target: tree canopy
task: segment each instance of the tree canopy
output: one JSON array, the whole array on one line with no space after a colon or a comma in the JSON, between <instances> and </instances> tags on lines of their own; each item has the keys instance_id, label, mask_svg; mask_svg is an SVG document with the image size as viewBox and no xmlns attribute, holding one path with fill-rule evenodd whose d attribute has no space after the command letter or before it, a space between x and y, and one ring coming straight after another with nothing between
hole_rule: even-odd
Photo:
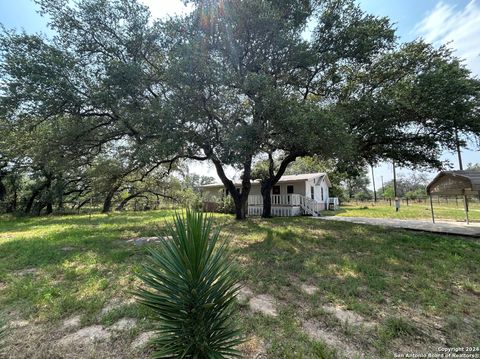
<instances>
[{"instance_id":1,"label":"tree canopy","mask_svg":"<svg viewBox=\"0 0 480 359\"><path fill-rule=\"evenodd\" d=\"M257 161L266 161L262 176L263 216L270 217L270 190L295 160L313 155L355 178L366 165L388 160L410 167L441 167L440 154L443 149L455 149L465 145L467 137L479 135L479 83L446 47L436 48L420 40L399 45L390 19L366 14L353 0L299 0L289 1L257 0L204 0L186 1L194 6L190 14L164 19L152 19L147 7L135 0L79 1L37 0L43 15L48 17L53 37L5 30L0 37L0 125L8 130L9 137L0 141L0 199L15 195L14 174L23 167L31 194L27 199L51 209L52 193L85 193L90 189L103 193L103 211L110 210L112 198L123 192L124 199L156 193L164 173L179 167L184 160L212 161L220 179L233 196L237 219L245 218L252 172ZM227 166L232 166L243 174L239 191L226 173Z\"/></svg>"}]
</instances>

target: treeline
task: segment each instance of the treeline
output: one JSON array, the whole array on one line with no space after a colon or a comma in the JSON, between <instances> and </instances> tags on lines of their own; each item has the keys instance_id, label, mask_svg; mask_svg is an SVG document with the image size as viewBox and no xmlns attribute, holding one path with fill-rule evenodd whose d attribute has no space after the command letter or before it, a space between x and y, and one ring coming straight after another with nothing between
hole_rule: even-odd
<instances>
[{"instance_id":1,"label":"treeline","mask_svg":"<svg viewBox=\"0 0 480 359\"><path fill-rule=\"evenodd\" d=\"M178 168L174 170L161 166L154 168L132 168L126 169L121 167L121 161L115 161L111 159L98 158L93 163L74 168L49 168L49 171L35 168L25 163L8 164L4 162L0 171L0 213L19 213L35 215L58 213L78 213L84 211L100 211L104 213L129 209L134 210L146 210L164 208L175 208L188 206L200 208L201 204L200 185L213 182L213 178L204 176L190 175Z\"/></svg>"},{"instance_id":2,"label":"treeline","mask_svg":"<svg viewBox=\"0 0 480 359\"><path fill-rule=\"evenodd\" d=\"M353 0L304 1L225 0L221 1L191 0L192 10L188 15L165 19L152 19L147 7L135 0L77 1L38 0L43 15L49 19L52 36L4 30L0 36L0 153L2 210L41 213L84 206L95 200L104 212L143 198L148 206L163 200L179 200L186 190L173 191L175 179L169 175L186 161L209 161L213 164L219 178L232 195L237 219L245 218L251 179L262 178L263 217L270 217L270 190L297 159L311 156L332 163L336 173L355 179L365 166L388 160L404 167L443 167L440 155L443 150L456 150L480 134L479 108L480 84L447 47L437 48L421 40L400 44L389 18L367 15ZM239 190L225 172L231 165L241 174L242 183ZM258 162L264 163L260 178L253 176ZM307 24L315 24L307 33Z\"/></svg>"},{"instance_id":3,"label":"treeline","mask_svg":"<svg viewBox=\"0 0 480 359\"><path fill-rule=\"evenodd\" d=\"M426 173L413 173L409 175L399 175L394 184L394 180L385 181L381 186L376 187L376 199L393 200L396 196L405 200L426 200L428 197L426 188L431 179ZM375 193L370 187L371 182L368 176L366 167L356 176L345 178L341 184L339 196L343 201L359 200L360 201L370 201L375 199ZM475 164L469 163L465 169L469 171L480 171L480 164ZM443 196L444 200L448 202L448 196ZM395 189L395 185L397 194L395 197ZM452 199L455 200L455 195ZM473 198L471 200L477 200Z\"/></svg>"}]
</instances>

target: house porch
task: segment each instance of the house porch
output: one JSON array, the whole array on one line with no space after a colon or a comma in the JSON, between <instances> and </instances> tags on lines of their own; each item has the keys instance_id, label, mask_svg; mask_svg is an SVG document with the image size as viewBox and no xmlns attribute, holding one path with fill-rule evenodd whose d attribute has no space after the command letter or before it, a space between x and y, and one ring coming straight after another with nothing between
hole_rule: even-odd
<instances>
[{"instance_id":1,"label":"house porch","mask_svg":"<svg viewBox=\"0 0 480 359\"><path fill-rule=\"evenodd\" d=\"M314 216L318 216L322 210L326 209L325 203L318 202L314 200L299 194L281 194L283 195L271 194L272 210L272 216L297 216L305 214ZM263 197L260 195L249 195L248 200L248 215L253 216L257 216L262 214L263 206Z\"/></svg>"}]
</instances>

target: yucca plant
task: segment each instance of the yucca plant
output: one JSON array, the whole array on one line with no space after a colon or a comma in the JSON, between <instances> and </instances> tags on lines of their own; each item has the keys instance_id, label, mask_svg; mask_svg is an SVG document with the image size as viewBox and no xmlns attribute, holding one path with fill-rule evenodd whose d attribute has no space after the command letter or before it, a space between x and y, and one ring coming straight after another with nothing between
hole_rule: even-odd
<instances>
[{"instance_id":1,"label":"yucca plant","mask_svg":"<svg viewBox=\"0 0 480 359\"><path fill-rule=\"evenodd\" d=\"M149 261L138 276L146 285L148 289L139 289L135 292L141 303L153 309L153 315L156 322L158 335L152 340L155 351L152 358L229 358L241 356L235 347L243 341L242 335L234 321L235 297L239 289L239 280L228 252L226 241L220 239L220 229L213 229L212 218L198 212L187 211L185 216L177 214L169 228L167 237L155 248L149 249Z\"/></svg>"}]
</instances>

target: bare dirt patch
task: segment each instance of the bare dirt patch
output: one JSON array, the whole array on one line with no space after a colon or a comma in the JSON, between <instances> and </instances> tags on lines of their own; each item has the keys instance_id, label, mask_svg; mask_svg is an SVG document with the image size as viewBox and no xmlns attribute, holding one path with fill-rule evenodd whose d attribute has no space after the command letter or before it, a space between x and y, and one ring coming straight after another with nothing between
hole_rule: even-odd
<instances>
[{"instance_id":1,"label":"bare dirt patch","mask_svg":"<svg viewBox=\"0 0 480 359\"><path fill-rule=\"evenodd\" d=\"M85 327L71 334L67 335L58 341L59 346L81 345L85 346L95 344L96 342L108 340L111 338L111 333L102 326L98 325L92 325L94 326Z\"/></svg>"},{"instance_id":2,"label":"bare dirt patch","mask_svg":"<svg viewBox=\"0 0 480 359\"><path fill-rule=\"evenodd\" d=\"M20 277L26 276L29 275L37 275L39 271L37 268L24 268L26 269L19 270L12 272L13 276Z\"/></svg>"},{"instance_id":3,"label":"bare dirt patch","mask_svg":"<svg viewBox=\"0 0 480 359\"><path fill-rule=\"evenodd\" d=\"M147 331L149 332L144 332L139 335L139 336L135 338L131 345L132 350L133 349L139 349L143 348L147 346L149 341L155 336L155 332L153 331Z\"/></svg>"},{"instance_id":4,"label":"bare dirt patch","mask_svg":"<svg viewBox=\"0 0 480 359\"><path fill-rule=\"evenodd\" d=\"M114 310L121 308L121 307L129 305L135 303L135 299L133 298L124 299L120 298L115 298L111 300L102 308L101 313L102 317L103 316Z\"/></svg>"},{"instance_id":5,"label":"bare dirt patch","mask_svg":"<svg viewBox=\"0 0 480 359\"><path fill-rule=\"evenodd\" d=\"M275 304L275 299L271 296L266 294L263 294L252 297L249 302L250 309L254 312L258 312L268 316L276 317L278 315Z\"/></svg>"},{"instance_id":6,"label":"bare dirt patch","mask_svg":"<svg viewBox=\"0 0 480 359\"><path fill-rule=\"evenodd\" d=\"M249 299L254 295L253 291L248 287L247 286L243 286L239 291L237 294L237 299L241 304L245 304L248 303Z\"/></svg>"},{"instance_id":7,"label":"bare dirt patch","mask_svg":"<svg viewBox=\"0 0 480 359\"><path fill-rule=\"evenodd\" d=\"M137 237L131 238L126 240L127 243L133 244L136 246L140 246L149 244L153 244L161 242L164 240L169 240L173 238L170 236L159 237L157 236L153 236L151 237Z\"/></svg>"},{"instance_id":8,"label":"bare dirt patch","mask_svg":"<svg viewBox=\"0 0 480 359\"><path fill-rule=\"evenodd\" d=\"M61 251L67 252L72 251L76 249L75 247L67 246L64 247L63 248L62 246Z\"/></svg>"},{"instance_id":9,"label":"bare dirt patch","mask_svg":"<svg viewBox=\"0 0 480 359\"><path fill-rule=\"evenodd\" d=\"M246 359L267 359L267 349L265 344L263 340L256 336L252 336L245 342L241 344L237 349L242 353L242 357Z\"/></svg>"},{"instance_id":10,"label":"bare dirt patch","mask_svg":"<svg viewBox=\"0 0 480 359\"><path fill-rule=\"evenodd\" d=\"M80 326L81 321L81 317L80 315L76 315L76 316L71 317L64 320L63 323L62 328L65 329L76 328Z\"/></svg>"},{"instance_id":11,"label":"bare dirt patch","mask_svg":"<svg viewBox=\"0 0 480 359\"><path fill-rule=\"evenodd\" d=\"M122 318L111 326L109 329L111 330L118 331L124 331L133 329L136 325L137 324L137 320L133 318Z\"/></svg>"},{"instance_id":12,"label":"bare dirt patch","mask_svg":"<svg viewBox=\"0 0 480 359\"><path fill-rule=\"evenodd\" d=\"M333 315L342 323L357 326L373 327L378 324L374 322L366 321L362 316L351 311L343 309L342 307L330 305L324 305L322 308L328 313Z\"/></svg>"},{"instance_id":13,"label":"bare dirt patch","mask_svg":"<svg viewBox=\"0 0 480 359\"><path fill-rule=\"evenodd\" d=\"M355 347L342 337L334 332L330 331L325 328L319 323L314 321L309 320L302 322L302 327L305 332L312 340L319 341L323 341L328 347L333 348L339 353L342 358L364 358L365 356L362 352L358 351Z\"/></svg>"},{"instance_id":14,"label":"bare dirt patch","mask_svg":"<svg viewBox=\"0 0 480 359\"><path fill-rule=\"evenodd\" d=\"M25 320L14 320L9 323L9 327L14 329L19 328L27 327L30 323L29 321Z\"/></svg>"},{"instance_id":15,"label":"bare dirt patch","mask_svg":"<svg viewBox=\"0 0 480 359\"><path fill-rule=\"evenodd\" d=\"M303 292L309 295L314 295L319 289L318 287L311 285L305 284L301 284L301 286L300 287Z\"/></svg>"}]
</instances>

